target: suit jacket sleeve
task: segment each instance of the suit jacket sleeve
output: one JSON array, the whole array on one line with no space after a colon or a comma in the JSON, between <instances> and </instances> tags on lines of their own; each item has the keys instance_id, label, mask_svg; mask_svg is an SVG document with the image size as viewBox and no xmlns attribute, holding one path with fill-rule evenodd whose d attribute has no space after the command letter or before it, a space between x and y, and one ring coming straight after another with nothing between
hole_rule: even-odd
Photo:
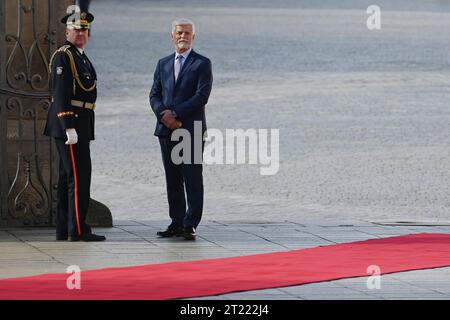
<instances>
[{"instance_id":1,"label":"suit jacket sleeve","mask_svg":"<svg viewBox=\"0 0 450 320\"><path fill-rule=\"evenodd\" d=\"M160 62L158 62L154 75L154 79L152 87L149 96L150 105L151 105L153 111L159 122L161 121L161 117L160 113L166 109L167 109L164 105L162 101L162 82L160 74Z\"/></svg>"},{"instance_id":2,"label":"suit jacket sleeve","mask_svg":"<svg viewBox=\"0 0 450 320\"><path fill-rule=\"evenodd\" d=\"M174 106L173 109L176 113L178 118L182 120L189 116L193 112L207 104L212 87L213 80L211 63L209 59L206 59L199 68L198 81L197 88L195 93L192 97L185 101L181 103Z\"/></svg>"},{"instance_id":3,"label":"suit jacket sleeve","mask_svg":"<svg viewBox=\"0 0 450 320\"><path fill-rule=\"evenodd\" d=\"M74 115L73 108L71 104L71 101L73 93L73 79L69 61L66 52L58 52L55 56L52 68L53 104L57 115L61 123L63 129L74 128Z\"/></svg>"}]
</instances>

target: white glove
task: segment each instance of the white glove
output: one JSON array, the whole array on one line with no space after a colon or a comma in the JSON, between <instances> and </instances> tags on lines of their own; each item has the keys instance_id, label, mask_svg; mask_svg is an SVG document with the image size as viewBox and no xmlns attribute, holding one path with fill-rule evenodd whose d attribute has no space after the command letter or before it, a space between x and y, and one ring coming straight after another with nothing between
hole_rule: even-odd
<instances>
[{"instance_id":1,"label":"white glove","mask_svg":"<svg viewBox=\"0 0 450 320\"><path fill-rule=\"evenodd\" d=\"M78 141L78 136L76 130L73 128L69 128L71 129L66 129L67 140L65 144L68 145L76 144Z\"/></svg>"}]
</instances>

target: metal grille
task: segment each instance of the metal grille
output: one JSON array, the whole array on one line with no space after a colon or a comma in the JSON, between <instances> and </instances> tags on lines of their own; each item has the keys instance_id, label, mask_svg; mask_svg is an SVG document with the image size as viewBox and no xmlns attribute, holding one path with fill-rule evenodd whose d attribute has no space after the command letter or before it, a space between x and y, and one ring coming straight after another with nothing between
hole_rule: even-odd
<instances>
[{"instance_id":1,"label":"metal grille","mask_svg":"<svg viewBox=\"0 0 450 320\"><path fill-rule=\"evenodd\" d=\"M52 53L62 41L63 30L58 22L70 1L52 0L0 0L0 171L0 197L1 201L0 212L0 227L33 226L51 226L56 206L55 201L56 197L57 171L56 165L58 164L56 152L51 140L43 135L47 112L50 104L48 61Z\"/></svg>"}]
</instances>

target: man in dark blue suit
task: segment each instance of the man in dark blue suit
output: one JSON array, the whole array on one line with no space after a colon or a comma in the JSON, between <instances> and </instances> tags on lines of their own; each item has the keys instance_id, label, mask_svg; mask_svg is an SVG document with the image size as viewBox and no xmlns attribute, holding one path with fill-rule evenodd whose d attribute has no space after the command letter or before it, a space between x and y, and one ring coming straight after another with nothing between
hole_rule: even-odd
<instances>
[{"instance_id":1,"label":"man in dark blue suit","mask_svg":"<svg viewBox=\"0 0 450 320\"><path fill-rule=\"evenodd\" d=\"M192 21L185 19L180 19L172 22L172 41L175 46L175 53L159 60L154 75L154 82L149 96L152 109L156 116L157 120L156 128L154 133L159 139L166 179L169 208L169 215L172 221L166 230L156 233L161 237L183 236L186 240L196 240L196 229L202 217L204 192L201 159L203 155L196 155L194 145L200 141L200 152L203 153L203 135L206 130L205 109L211 90L213 81L211 63L209 59L195 52L192 48L192 44L195 38L195 27ZM172 151L179 141L172 141L172 134L179 128L185 129L190 135L190 160L179 163L172 158ZM194 127L201 127L201 136L194 133Z\"/></svg>"}]
</instances>

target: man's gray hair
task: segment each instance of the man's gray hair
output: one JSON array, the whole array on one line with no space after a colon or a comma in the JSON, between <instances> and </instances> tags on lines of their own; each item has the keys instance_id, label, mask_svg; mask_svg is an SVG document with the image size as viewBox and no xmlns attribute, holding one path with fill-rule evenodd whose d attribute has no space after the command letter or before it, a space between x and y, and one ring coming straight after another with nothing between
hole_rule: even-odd
<instances>
[{"instance_id":1,"label":"man's gray hair","mask_svg":"<svg viewBox=\"0 0 450 320\"><path fill-rule=\"evenodd\" d=\"M195 25L191 20L184 18L179 18L181 19L177 19L172 22L172 33L175 31L176 27L176 26L187 25L191 25L192 27L193 32L191 33L195 34Z\"/></svg>"}]
</instances>

